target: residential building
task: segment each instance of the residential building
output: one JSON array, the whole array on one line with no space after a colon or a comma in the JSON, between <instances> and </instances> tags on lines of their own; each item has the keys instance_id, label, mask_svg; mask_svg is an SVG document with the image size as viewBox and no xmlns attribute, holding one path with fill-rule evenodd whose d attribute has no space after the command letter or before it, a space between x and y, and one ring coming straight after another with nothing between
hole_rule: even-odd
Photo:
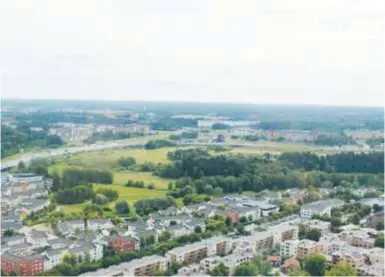
<instances>
[{"instance_id":1,"label":"residential building","mask_svg":"<svg viewBox=\"0 0 385 277\"><path fill-rule=\"evenodd\" d=\"M249 253L234 253L223 257L217 256L208 257L200 261L200 266L205 272L209 272L213 270L218 264L222 263L227 267L229 268L230 272L230 273L234 271L235 267L250 262L254 256L252 252L247 252Z\"/></svg>"},{"instance_id":2,"label":"residential building","mask_svg":"<svg viewBox=\"0 0 385 277\"><path fill-rule=\"evenodd\" d=\"M354 230L350 231L344 231L340 233L339 234L339 238L343 241L344 241L353 246L365 248L373 248L374 246L375 239L367 232L362 230Z\"/></svg>"},{"instance_id":3,"label":"residential building","mask_svg":"<svg viewBox=\"0 0 385 277\"><path fill-rule=\"evenodd\" d=\"M331 225L331 223L329 222L318 220L314 219L316 220L309 220L304 222L303 224L307 232L313 229L320 231L321 235L324 235L330 233Z\"/></svg>"},{"instance_id":4,"label":"residential building","mask_svg":"<svg viewBox=\"0 0 385 277\"><path fill-rule=\"evenodd\" d=\"M204 258L216 255L223 255L229 253L232 247L232 242L230 238L222 237L215 237L210 239L205 240L184 246L175 248L167 252L166 255L167 260L171 262L177 262L187 264L198 262Z\"/></svg>"},{"instance_id":5,"label":"residential building","mask_svg":"<svg viewBox=\"0 0 385 277\"><path fill-rule=\"evenodd\" d=\"M46 234L46 233L32 229L31 231L26 233L26 240L27 242L32 244L34 248L41 248L47 246L48 246L47 239L48 238Z\"/></svg>"},{"instance_id":6,"label":"residential building","mask_svg":"<svg viewBox=\"0 0 385 277\"><path fill-rule=\"evenodd\" d=\"M365 264L365 256L359 252L357 251L337 251L339 252L335 252L331 255L332 257L332 264L336 264L340 262L344 262L351 265L352 267L356 268L360 266Z\"/></svg>"},{"instance_id":7,"label":"residential building","mask_svg":"<svg viewBox=\"0 0 385 277\"><path fill-rule=\"evenodd\" d=\"M302 258L308 255L316 253L323 253L324 249L323 248L323 244L321 244L311 240L303 239L305 240L290 240L283 242L280 246L280 253L281 257L287 257Z\"/></svg>"},{"instance_id":8,"label":"residential building","mask_svg":"<svg viewBox=\"0 0 385 277\"><path fill-rule=\"evenodd\" d=\"M45 257L44 264L44 271L45 271L49 270L58 265L62 262L62 259L67 252L63 249L48 249L50 250L46 250L42 253Z\"/></svg>"},{"instance_id":9,"label":"residential building","mask_svg":"<svg viewBox=\"0 0 385 277\"><path fill-rule=\"evenodd\" d=\"M89 256L91 261L95 261L99 260L103 258L103 246L100 244L96 244L85 242L86 243L81 243L67 250L71 253L79 256L79 255L83 256L83 260L87 253Z\"/></svg>"},{"instance_id":10,"label":"residential building","mask_svg":"<svg viewBox=\"0 0 385 277\"><path fill-rule=\"evenodd\" d=\"M327 214L325 215L331 216L331 209L333 208L342 206L345 202L339 199L329 199L327 200L323 200L306 204L301 206L301 210L300 213L302 218L311 218L311 217L316 214L321 215Z\"/></svg>"},{"instance_id":11,"label":"residential building","mask_svg":"<svg viewBox=\"0 0 385 277\"><path fill-rule=\"evenodd\" d=\"M44 256L39 254L35 255L25 256L20 256L8 253L6 253L1 256L1 267L8 276L12 272L14 272L20 276L34 276L44 271Z\"/></svg>"},{"instance_id":12,"label":"residential building","mask_svg":"<svg viewBox=\"0 0 385 277\"><path fill-rule=\"evenodd\" d=\"M254 220L258 219L260 215L260 210L257 208L253 207L249 207L233 205L227 208L226 217L232 218L231 219L234 224L235 223L239 223L240 219L240 218L244 217L248 220L250 217L253 221Z\"/></svg>"},{"instance_id":13,"label":"residential building","mask_svg":"<svg viewBox=\"0 0 385 277\"><path fill-rule=\"evenodd\" d=\"M154 271L157 270L165 270L167 267L167 262L166 258L159 256L154 255L150 256L147 256L140 259L136 259L130 262L121 264L120 266L122 266L125 270L126 268L126 274L123 276L152 276Z\"/></svg>"},{"instance_id":14,"label":"residential building","mask_svg":"<svg viewBox=\"0 0 385 277\"><path fill-rule=\"evenodd\" d=\"M357 270L358 276L385 276L385 271L383 266L373 265L362 265L358 267L357 266Z\"/></svg>"},{"instance_id":15,"label":"residential building","mask_svg":"<svg viewBox=\"0 0 385 277\"><path fill-rule=\"evenodd\" d=\"M271 204L265 201L247 200L242 202L242 205L246 207L251 207L260 209L259 210L259 215L262 216L268 216L273 213L279 211L279 206Z\"/></svg>"},{"instance_id":16,"label":"residential building","mask_svg":"<svg viewBox=\"0 0 385 277\"><path fill-rule=\"evenodd\" d=\"M109 246L117 253L124 252L139 250L140 248L140 241L136 238L130 235L126 236L114 235L106 238Z\"/></svg>"}]
</instances>

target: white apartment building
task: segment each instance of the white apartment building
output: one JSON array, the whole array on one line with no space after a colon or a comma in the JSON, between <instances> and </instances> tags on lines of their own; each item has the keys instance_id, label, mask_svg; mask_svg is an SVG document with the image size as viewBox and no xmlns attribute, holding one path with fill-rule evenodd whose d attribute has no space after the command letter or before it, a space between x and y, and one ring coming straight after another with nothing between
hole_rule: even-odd
<instances>
[{"instance_id":1,"label":"white apartment building","mask_svg":"<svg viewBox=\"0 0 385 277\"><path fill-rule=\"evenodd\" d=\"M301 206L301 208L300 213L302 218L311 218L311 217L316 214L321 215L327 214L325 215L331 216L331 212L332 208L341 207L344 203L345 202L339 199L329 199L327 200L323 200L306 204Z\"/></svg>"}]
</instances>

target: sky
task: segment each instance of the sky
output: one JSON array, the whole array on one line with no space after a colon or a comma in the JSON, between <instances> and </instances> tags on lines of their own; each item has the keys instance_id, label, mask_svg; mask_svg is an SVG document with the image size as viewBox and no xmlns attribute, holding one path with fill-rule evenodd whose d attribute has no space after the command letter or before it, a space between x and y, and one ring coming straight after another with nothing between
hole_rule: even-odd
<instances>
[{"instance_id":1,"label":"sky","mask_svg":"<svg viewBox=\"0 0 385 277\"><path fill-rule=\"evenodd\" d=\"M385 1L381 0L205 0L104 0L46 0L27 1L17 0L1 0L0 5L0 41L1 98L10 98L186 101L213 102L235 102L265 104L306 104L382 106L384 98L384 67Z\"/></svg>"}]
</instances>

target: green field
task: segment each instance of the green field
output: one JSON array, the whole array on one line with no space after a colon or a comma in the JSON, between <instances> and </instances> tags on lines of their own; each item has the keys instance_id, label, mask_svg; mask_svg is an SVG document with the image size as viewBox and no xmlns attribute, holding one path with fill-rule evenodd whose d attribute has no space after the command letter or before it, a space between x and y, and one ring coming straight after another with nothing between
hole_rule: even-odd
<instances>
[{"instance_id":1,"label":"green field","mask_svg":"<svg viewBox=\"0 0 385 277\"><path fill-rule=\"evenodd\" d=\"M122 157L132 157L136 159L137 164L142 164L146 162L163 163L168 163L167 154L170 151L174 151L178 148L174 147L168 147L166 148L161 148L153 150L137 149L126 149L104 150L86 152L78 153L63 157L58 158L57 161L60 164L64 164L74 166L80 166L88 168L101 168L103 169L116 167L119 159Z\"/></svg>"},{"instance_id":2,"label":"green field","mask_svg":"<svg viewBox=\"0 0 385 277\"><path fill-rule=\"evenodd\" d=\"M115 190L119 192L119 197L116 201L123 200L127 201L131 206L138 200L152 198L161 197L165 197L166 191L153 190L149 190L144 188L136 188L128 187L117 185L111 185L95 184L94 189L95 191L100 188L109 188ZM85 203L70 205L65 205L59 206L63 211L68 213L75 212L81 212L82 210L89 202ZM110 203L107 205L111 208L114 208L115 201Z\"/></svg>"},{"instance_id":3,"label":"green field","mask_svg":"<svg viewBox=\"0 0 385 277\"><path fill-rule=\"evenodd\" d=\"M143 181L147 186L150 182L154 184L157 190L167 190L168 188L168 183L176 180L161 178L157 176L153 176L151 172L115 172L113 173L114 177L114 184L118 185L122 185L126 184L128 180L139 181Z\"/></svg>"}]
</instances>

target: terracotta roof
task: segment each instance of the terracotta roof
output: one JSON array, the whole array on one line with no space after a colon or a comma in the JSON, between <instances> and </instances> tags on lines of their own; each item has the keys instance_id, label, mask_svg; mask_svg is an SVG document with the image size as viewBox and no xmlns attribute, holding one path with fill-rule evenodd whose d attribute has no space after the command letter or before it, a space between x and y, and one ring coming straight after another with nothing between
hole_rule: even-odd
<instances>
[{"instance_id":1,"label":"terracotta roof","mask_svg":"<svg viewBox=\"0 0 385 277\"><path fill-rule=\"evenodd\" d=\"M284 267L288 269L291 269L300 267L300 263L295 259L294 258L290 258L286 260L284 264Z\"/></svg>"}]
</instances>

